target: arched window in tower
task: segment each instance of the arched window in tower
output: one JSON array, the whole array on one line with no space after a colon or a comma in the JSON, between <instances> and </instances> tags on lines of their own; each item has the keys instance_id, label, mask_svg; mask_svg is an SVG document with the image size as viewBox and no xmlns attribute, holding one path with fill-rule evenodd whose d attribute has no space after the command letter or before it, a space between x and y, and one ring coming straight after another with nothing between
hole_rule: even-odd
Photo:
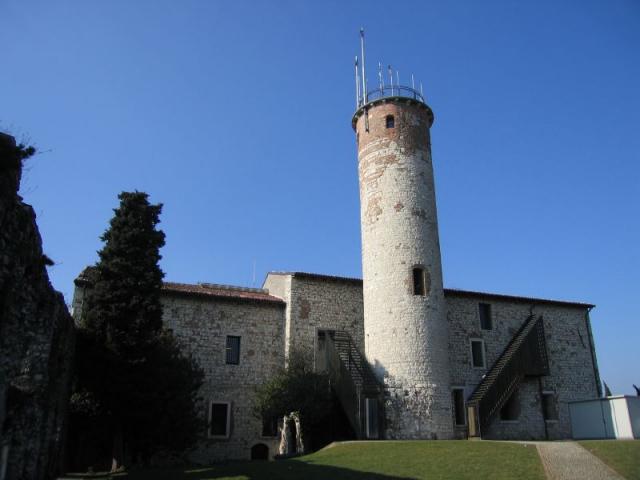
<instances>
[{"instance_id":1,"label":"arched window in tower","mask_svg":"<svg viewBox=\"0 0 640 480\"><path fill-rule=\"evenodd\" d=\"M386 128L394 128L395 126L395 120L393 115L387 115L386 118Z\"/></svg>"}]
</instances>

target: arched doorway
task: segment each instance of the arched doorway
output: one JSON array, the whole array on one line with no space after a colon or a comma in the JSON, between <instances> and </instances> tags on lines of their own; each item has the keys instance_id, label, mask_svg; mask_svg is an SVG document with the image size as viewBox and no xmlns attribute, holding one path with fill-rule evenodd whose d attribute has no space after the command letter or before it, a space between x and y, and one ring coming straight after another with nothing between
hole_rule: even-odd
<instances>
[{"instance_id":1,"label":"arched doorway","mask_svg":"<svg viewBox=\"0 0 640 480\"><path fill-rule=\"evenodd\" d=\"M251 460L268 460L269 456L269 450L266 444L258 443L251 448Z\"/></svg>"}]
</instances>

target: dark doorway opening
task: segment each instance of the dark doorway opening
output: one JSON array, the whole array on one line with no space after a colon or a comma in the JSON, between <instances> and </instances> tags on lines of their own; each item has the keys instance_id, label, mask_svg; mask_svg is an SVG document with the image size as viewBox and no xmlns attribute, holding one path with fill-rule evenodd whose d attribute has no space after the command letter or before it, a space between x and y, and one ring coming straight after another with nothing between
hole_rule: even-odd
<instances>
[{"instance_id":1,"label":"dark doorway opening","mask_svg":"<svg viewBox=\"0 0 640 480\"><path fill-rule=\"evenodd\" d=\"M335 441L355 440L357 437L339 400L334 392L332 400L332 408L330 413L324 421L314 426L310 429L310 437L305 440L309 445L311 451L315 451Z\"/></svg>"},{"instance_id":2,"label":"dark doorway opening","mask_svg":"<svg viewBox=\"0 0 640 480\"><path fill-rule=\"evenodd\" d=\"M512 394L500 411L500 421L517 421L520 413L520 404L518 396L518 392L516 389Z\"/></svg>"},{"instance_id":3,"label":"dark doorway opening","mask_svg":"<svg viewBox=\"0 0 640 480\"><path fill-rule=\"evenodd\" d=\"M251 460L268 460L269 456L269 450L266 444L259 443L255 445L251 448Z\"/></svg>"}]
</instances>

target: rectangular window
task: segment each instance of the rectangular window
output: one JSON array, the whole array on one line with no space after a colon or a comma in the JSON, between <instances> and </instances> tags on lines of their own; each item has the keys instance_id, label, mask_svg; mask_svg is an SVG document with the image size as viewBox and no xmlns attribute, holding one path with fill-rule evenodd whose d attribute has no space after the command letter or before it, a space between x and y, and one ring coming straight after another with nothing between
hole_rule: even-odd
<instances>
[{"instance_id":1,"label":"rectangular window","mask_svg":"<svg viewBox=\"0 0 640 480\"><path fill-rule=\"evenodd\" d=\"M481 329L488 330L492 329L491 305L486 303L479 303L479 313Z\"/></svg>"},{"instance_id":2,"label":"rectangular window","mask_svg":"<svg viewBox=\"0 0 640 480\"><path fill-rule=\"evenodd\" d=\"M317 348L315 354L315 368L317 373L326 372L330 363L331 350L328 349L328 343L332 344L335 337L335 330L317 330Z\"/></svg>"},{"instance_id":3,"label":"rectangular window","mask_svg":"<svg viewBox=\"0 0 640 480\"><path fill-rule=\"evenodd\" d=\"M454 388L452 391L452 395L453 407L455 418L455 426L462 426L466 425L465 411L464 388Z\"/></svg>"},{"instance_id":4,"label":"rectangular window","mask_svg":"<svg viewBox=\"0 0 640 480\"><path fill-rule=\"evenodd\" d=\"M473 367L477 367L484 368L485 366L485 361L484 342L481 340L472 340L471 343L472 363Z\"/></svg>"},{"instance_id":5,"label":"rectangular window","mask_svg":"<svg viewBox=\"0 0 640 480\"><path fill-rule=\"evenodd\" d=\"M394 128L395 124L395 120L393 115L387 115L385 120L386 126L386 128Z\"/></svg>"},{"instance_id":6,"label":"rectangular window","mask_svg":"<svg viewBox=\"0 0 640 480\"><path fill-rule=\"evenodd\" d=\"M227 402L211 402L210 413L210 422L209 437L229 437L230 412L230 404Z\"/></svg>"},{"instance_id":7,"label":"rectangular window","mask_svg":"<svg viewBox=\"0 0 640 480\"><path fill-rule=\"evenodd\" d=\"M240 358L240 336L227 336L226 341L226 363L229 364L238 365Z\"/></svg>"},{"instance_id":8,"label":"rectangular window","mask_svg":"<svg viewBox=\"0 0 640 480\"><path fill-rule=\"evenodd\" d=\"M418 295L422 296L426 295L425 288L425 280L424 269L420 267L413 268L413 281L414 295Z\"/></svg>"},{"instance_id":9,"label":"rectangular window","mask_svg":"<svg viewBox=\"0 0 640 480\"><path fill-rule=\"evenodd\" d=\"M277 436L278 428L278 417L265 417L262 421L262 436L267 437L273 437Z\"/></svg>"},{"instance_id":10,"label":"rectangular window","mask_svg":"<svg viewBox=\"0 0 640 480\"><path fill-rule=\"evenodd\" d=\"M365 398L366 420L366 435L368 439L379 439L378 416L378 402L376 398Z\"/></svg>"},{"instance_id":11,"label":"rectangular window","mask_svg":"<svg viewBox=\"0 0 640 480\"><path fill-rule=\"evenodd\" d=\"M544 419L547 421L558 421L558 414L556 398L555 394L552 392L542 392L542 403Z\"/></svg>"}]
</instances>

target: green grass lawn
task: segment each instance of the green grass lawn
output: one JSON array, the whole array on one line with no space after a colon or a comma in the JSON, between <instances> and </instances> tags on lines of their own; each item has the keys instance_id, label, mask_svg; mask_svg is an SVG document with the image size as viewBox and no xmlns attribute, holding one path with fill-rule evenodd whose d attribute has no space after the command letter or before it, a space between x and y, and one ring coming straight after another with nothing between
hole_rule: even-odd
<instances>
[{"instance_id":1,"label":"green grass lawn","mask_svg":"<svg viewBox=\"0 0 640 480\"><path fill-rule=\"evenodd\" d=\"M387 480L418 479L441 480L454 479L493 480L508 479L527 480L532 479L543 480L545 476L534 445L483 441L473 442L465 441L410 441L342 443L309 455L288 460L269 462L235 462L203 468L172 470L149 470L131 471L127 480L158 480L179 479L202 480L211 479L226 480L291 480L295 479L310 480Z\"/></svg>"},{"instance_id":2,"label":"green grass lawn","mask_svg":"<svg viewBox=\"0 0 640 480\"><path fill-rule=\"evenodd\" d=\"M580 444L607 464L623 476L628 480L640 480L640 440L594 440L590 441L579 441Z\"/></svg>"}]
</instances>

